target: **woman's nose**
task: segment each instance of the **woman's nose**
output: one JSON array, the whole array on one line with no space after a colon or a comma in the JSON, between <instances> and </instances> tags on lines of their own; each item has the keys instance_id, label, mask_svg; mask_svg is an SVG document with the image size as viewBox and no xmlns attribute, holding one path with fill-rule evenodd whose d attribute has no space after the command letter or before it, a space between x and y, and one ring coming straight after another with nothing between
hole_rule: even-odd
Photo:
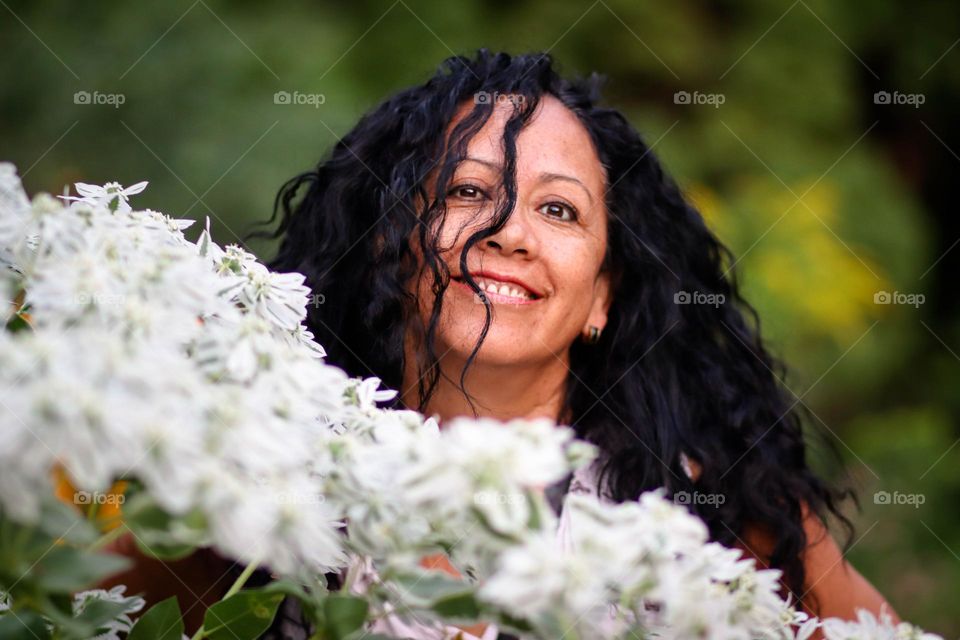
<instances>
[{"instance_id":1,"label":"woman's nose","mask_svg":"<svg viewBox=\"0 0 960 640\"><path fill-rule=\"evenodd\" d=\"M507 256L518 253L528 257L535 252L537 241L534 231L524 218L523 214L515 209L499 231L486 239L484 243L487 248L499 251Z\"/></svg>"}]
</instances>

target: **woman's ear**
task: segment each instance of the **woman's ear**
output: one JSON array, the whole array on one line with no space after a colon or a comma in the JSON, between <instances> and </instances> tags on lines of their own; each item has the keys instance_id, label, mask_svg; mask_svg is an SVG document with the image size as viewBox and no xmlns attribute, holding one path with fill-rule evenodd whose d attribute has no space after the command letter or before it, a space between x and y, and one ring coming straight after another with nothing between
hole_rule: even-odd
<instances>
[{"instance_id":1,"label":"woman's ear","mask_svg":"<svg viewBox=\"0 0 960 640\"><path fill-rule=\"evenodd\" d=\"M607 322L608 313L613 297L612 285L609 271L603 270L598 275L595 281L593 298L590 311L583 332L589 332L590 326L595 326L602 332Z\"/></svg>"}]
</instances>

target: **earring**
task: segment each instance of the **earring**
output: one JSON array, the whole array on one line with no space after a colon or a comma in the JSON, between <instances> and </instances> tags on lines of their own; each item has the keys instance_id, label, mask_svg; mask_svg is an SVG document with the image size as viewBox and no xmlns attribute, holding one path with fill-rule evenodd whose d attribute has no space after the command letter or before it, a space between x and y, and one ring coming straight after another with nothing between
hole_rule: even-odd
<instances>
[{"instance_id":1,"label":"earring","mask_svg":"<svg viewBox=\"0 0 960 640\"><path fill-rule=\"evenodd\" d=\"M601 331L598 327L591 325L589 328L589 334L584 336L583 337L584 343L592 345L598 343L600 338Z\"/></svg>"}]
</instances>

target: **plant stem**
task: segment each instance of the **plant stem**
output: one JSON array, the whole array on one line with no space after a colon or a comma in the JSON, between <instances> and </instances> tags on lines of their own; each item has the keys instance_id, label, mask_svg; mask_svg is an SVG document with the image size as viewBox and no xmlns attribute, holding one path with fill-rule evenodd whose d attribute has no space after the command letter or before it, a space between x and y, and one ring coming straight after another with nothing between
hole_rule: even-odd
<instances>
[{"instance_id":1,"label":"plant stem","mask_svg":"<svg viewBox=\"0 0 960 640\"><path fill-rule=\"evenodd\" d=\"M221 602L236 594L241 589L252 574L257 568L259 564L259 560L254 560L249 563L228 590L221 600ZM203 636L205 630L202 624L201 626L191 638L191 640L200 640Z\"/></svg>"},{"instance_id":2,"label":"plant stem","mask_svg":"<svg viewBox=\"0 0 960 640\"><path fill-rule=\"evenodd\" d=\"M248 564L227 592L223 599L228 598L237 593L244 585L249 578L259 565L259 560L254 560Z\"/></svg>"},{"instance_id":3,"label":"plant stem","mask_svg":"<svg viewBox=\"0 0 960 640\"><path fill-rule=\"evenodd\" d=\"M356 557L349 567L343 583L340 589L340 592L349 596L353 585L360 573L362 566L361 566L364 561L362 557L357 558Z\"/></svg>"},{"instance_id":4,"label":"plant stem","mask_svg":"<svg viewBox=\"0 0 960 640\"><path fill-rule=\"evenodd\" d=\"M90 545L89 550L92 551L96 551L105 547L114 541L126 532L127 528L125 524L121 522L119 525L102 535Z\"/></svg>"}]
</instances>

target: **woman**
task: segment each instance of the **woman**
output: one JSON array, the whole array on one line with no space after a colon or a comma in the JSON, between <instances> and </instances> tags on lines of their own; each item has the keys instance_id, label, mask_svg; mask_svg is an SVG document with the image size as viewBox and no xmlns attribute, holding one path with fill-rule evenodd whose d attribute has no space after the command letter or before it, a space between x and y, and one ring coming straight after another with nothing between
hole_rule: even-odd
<instances>
[{"instance_id":1,"label":"woman","mask_svg":"<svg viewBox=\"0 0 960 640\"><path fill-rule=\"evenodd\" d=\"M376 375L398 390L401 405L439 416L477 415L501 418L549 416L571 426L603 451L598 482L613 500L624 501L661 485L676 496L708 496L689 505L707 524L715 541L744 548L767 565L784 570L783 585L810 612L853 619L855 606L879 611L884 598L847 563L823 523L830 513L851 529L837 505L844 495L814 475L807 462L797 404L781 384L783 367L763 348L756 317L727 271L732 255L711 233L631 125L618 111L599 105L599 77L573 82L560 78L546 54L513 56L480 50L474 58L450 57L427 83L397 93L361 119L318 167L289 181L278 195L280 250L270 267L303 273L319 302L310 309L309 324L331 361L354 375Z\"/></svg>"},{"instance_id":2,"label":"woman","mask_svg":"<svg viewBox=\"0 0 960 640\"><path fill-rule=\"evenodd\" d=\"M744 549L764 565L783 569L782 588L812 614L854 619L857 606L878 613L885 599L844 560L823 522L831 514L851 529L837 505L846 494L830 487L809 469L797 406L779 381L783 368L764 350L755 315L726 269L733 260L620 112L599 105L599 77L573 82L558 76L547 54L513 56L480 50L474 58L450 57L427 83L399 92L363 117L316 168L290 180L278 194L274 218L281 244L271 268L304 273L317 301L309 312L309 326L328 354L327 360L354 375L377 376L399 392L396 405L439 416L548 417L569 425L602 451L597 466L582 480L606 499L624 502L660 485L707 522L713 540ZM455 573L443 557L424 561Z\"/></svg>"}]
</instances>

